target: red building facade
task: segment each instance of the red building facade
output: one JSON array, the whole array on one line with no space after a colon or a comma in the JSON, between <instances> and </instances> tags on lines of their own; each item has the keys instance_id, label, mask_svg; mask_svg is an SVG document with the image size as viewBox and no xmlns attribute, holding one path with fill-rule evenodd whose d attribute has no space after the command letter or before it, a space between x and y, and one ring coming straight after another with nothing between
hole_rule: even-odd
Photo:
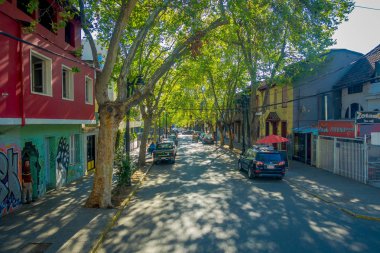
<instances>
[{"instance_id":1,"label":"red building facade","mask_svg":"<svg viewBox=\"0 0 380 253\"><path fill-rule=\"evenodd\" d=\"M41 10L37 9L31 15L22 8L22 4L29 1L9 0L0 5L0 82L0 125L46 124L59 123L65 124L90 123L95 120L94 110L94 69L74 55L76 50L81 48L80 28L81 24L78 18L67 23L65 28L54 30L46 24L42 24ZM51 11L55 16L50 21L58 20L60 8L54 5L50 5L49 1L45 0L38 6L50 6L49 9L55 8L55 11ZM26 32L28 26L36 19L41 20L30 34Z\"/></svg>"}]
</instances>

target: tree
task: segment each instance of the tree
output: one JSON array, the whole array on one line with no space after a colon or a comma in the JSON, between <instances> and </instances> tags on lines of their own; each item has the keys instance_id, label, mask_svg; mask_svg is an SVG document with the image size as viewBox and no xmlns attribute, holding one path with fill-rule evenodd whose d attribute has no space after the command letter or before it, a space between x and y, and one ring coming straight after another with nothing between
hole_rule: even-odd
<instances>
[{"instance_id":1,"label":"tree","mask_svg":"<svg viewBox=\"0 0 380 253\"><path fill-rule=\"evenodd\" d=\"M249 0L243 3L239 1L231 1L228 5L229 14L233 17L234 31L235 34L230 33L231 43L237 43L241 48L244 57L244 61L250 77L250 100L249 115L251 126L251 130L249 142L255 141L257 136L256 132L258 127L258 117L255 116L258 109L256 105L256 93L259 85L264 79L269 86L273 83L276 76L284 71L284 67L300 60L305 59L311 61L328 47L333 44L331 37L338 24L347 18L347 15L353 10L353 2L350 0L329 0L309 1L287 0L263 0L259 1ZM262 106L264 111L267 102L269 89L267 89Z\"/></svg>"},{"instance_id":2,"label":"tree","mask_svg":"<svg viewBox=\"0 0 380 253\"><path fill-rule=\"evenodd\" d=\"M110 1L93 2L85 4L83 0L79 0L80 12L84 32L90 44L95 65L98 69L97 53L92 32L97 32L100 40L107 44L108 51L102 71L97 73L97 78L95 84L95 94L99 109L100 122L96 161L97 166L94 178L93 189L86 203L86 207L99 207L103 208L112 206L111 200L112 176L114 154L113 150L117 129L127 110L141 101L150 94L154 86L167 71L180 59L190 53L197 54L200 49L202 39L210 32L227 23L226 19L220 15L220 9L215 7L224 7L221 3L214 1L190 1L185 4L180 1L150 1L137 4L137 0L123 0L120 4ZM163 46L162 62L156 66L149 76L144 76L146 86L131 96L127 96L126 84L136 71L133 67L140 64L138 52L149 32L154 32L154 28L162 31L159 43ZM112 79L117 81L117 98L114 102L109 100L107 93L107 88ZM189 18L188 13L193 13L192 18ZM201 17L198 22L194 17ZM92 27L87 21L93 23Z\"/></svg>"}]
</instances>

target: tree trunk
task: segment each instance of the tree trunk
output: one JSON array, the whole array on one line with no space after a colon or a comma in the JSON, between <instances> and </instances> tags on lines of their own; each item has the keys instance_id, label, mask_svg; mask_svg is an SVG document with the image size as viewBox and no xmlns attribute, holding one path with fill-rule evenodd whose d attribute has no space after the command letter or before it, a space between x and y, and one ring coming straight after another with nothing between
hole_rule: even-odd
<instances>
[{"instance_id":1,"label":"tree trunk","mask_svg":"<svg viewBox=\"0 0 380 253\"><path fill-rule=\"evenodd\" d=\"M230 126L229 128L229 132L228 130L229 136L229 149L231 149L231 151L234 147L233 142L234 144L234 139L233 132Z\"/></svg>"},{"instance_id":2,"label":"tree trunk","mask_svg":"<svg viewBox=\"0 0 380 253\"><path fill-rule=\"evenodd\" d=\"M138 165L140 166L144 166L146 163L146 149L148 137L152 122L152 118L149 117L144 119L144 125L143 132L141 138L141 143L139 152Z\"/></svg>"},{"instance_id":3,"label":"tree trunk","mask_svg":"<svg viewBox=\"0 0 380 253\"><path fill-rule=\"evenodd\" d=\"M223 129L223 124L219 123L217 123L219 132L220 132L220 146L224 146L225 144L224 134Z\"/></svg>"},{"instance_id":4,"label":"tree trunk","mask_svg":"<svg viewBox=\"0 0 380 253\"><path fill-rule=\"evenodd\" d=\"M100 121L99 134L97 146L96 166L93 184L93 189L89 197L86 202L85 206L92 208L107 208L112 207L111 198L112 180L114 157L114 150L117 130L121 120L122 120L122 113L116 106L107 105L99 107Z\"/></svg>"}]
</instances>

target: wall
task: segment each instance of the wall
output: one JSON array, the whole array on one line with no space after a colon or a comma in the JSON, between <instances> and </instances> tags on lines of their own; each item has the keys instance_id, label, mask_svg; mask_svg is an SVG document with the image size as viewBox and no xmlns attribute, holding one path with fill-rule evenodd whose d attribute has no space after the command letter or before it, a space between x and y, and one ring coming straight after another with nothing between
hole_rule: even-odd
<instances>
[{"instance_id":1,"label":"wall","mask_svg":"<svg viewBox=\"0 0 380 253\"><path fill-rule=\"evenodd\" d=\"M35 199L44 195L47 190L59 187L83 176L84 174L83 162L85 158L85 153L83 149L83 145L80 145L80 162L73 164L69 163L70 150L69 148L70 136L74 134L81 134L81 125L37 125L39 126L11 127L0 126L0 210L1 216L11 212L16 208L21 205L21 183L22 167L23 161L27 158L30 160L33 183L33 198ZM84 142L82 137L81 143Z\"/></svg>"},{"instance_id":2,"label":"wall","mask_svg":"<svg viewBox=\"0 0 380 253\"><path fill-rule=\"evenodd\" d=\"M277 93L277 108L273 105L270 106L263 115L260 116L260 137L265 137L265 123L268 116L270 112L276 112L281 120L278 123L278 135L281 135L281 121L287 121L287 132L286 136L290 135L291 131L293 127L292 122L293 124L293 102L286 103L286 107L282 107L281 103L283 98L282 87L284 86L277 86L270 89L269 98L269 104L275 104L274 94ZM289 85L286 86L287 94L287 102L293 99L292 87ZM262 105L263 97L266 92L258 92L259 96L259 104ZM273 132L272 124L270 124L270 134L274 133Z\"/></svg>"},{"instance_id":3,"label":"wall","mask_svg":"<svg viewBox=\"0 0 380 253\"><path fill-rule=\"evenodd\" d=\"M348 89L346 88L342 89L342 105L341 118L344 119L345 117L346 109L353 103L358 103L363 107L364 111L367 111L368 109L368 104L366 98L367 93L368 95L369 86L370 84L368 83L363 85L363 92L360 93L348 94Z\"/></svg>"}]
</instances>

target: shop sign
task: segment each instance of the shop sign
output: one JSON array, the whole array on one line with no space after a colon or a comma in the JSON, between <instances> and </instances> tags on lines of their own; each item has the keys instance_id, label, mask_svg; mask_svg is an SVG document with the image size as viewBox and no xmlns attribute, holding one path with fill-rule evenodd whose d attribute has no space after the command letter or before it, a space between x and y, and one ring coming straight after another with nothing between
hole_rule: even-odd
<instances>
[{"instance_id":1,"label":"shop sign","mask_svg":"<svg viewBox=\"0 0 380 253\"><path fill-rule=\"evenodd\" d=\"M358 127L358 136L356 137L364 137L366 134L368 137L371 136L371 133L376 132L380 132L380 123L376 124L359 124Z\"/></svg>"},{"instance_id":2,"label":"shop sign","mask_svg":"<svg viewBox=\"0 0 380 253\"><path fill-rule=\"evenodd\" d=\"M358 124L367 124L376 123L380 123L380 112L374 111L369 112L365 112L361 111L363 112L358 112L356 113L355 122Z\"/></svg>"},{"instance_id":3,"label":"shop sign","mask_svg":"<svg viewBox=\"0 0 380 253\"><path fill-rule=\"evenodd\" d=\"M319 121L318 124L318 133L319 135L336 137L351 138L355 138L355 126L354 121Z\"/></svg>"}]
</instances>

